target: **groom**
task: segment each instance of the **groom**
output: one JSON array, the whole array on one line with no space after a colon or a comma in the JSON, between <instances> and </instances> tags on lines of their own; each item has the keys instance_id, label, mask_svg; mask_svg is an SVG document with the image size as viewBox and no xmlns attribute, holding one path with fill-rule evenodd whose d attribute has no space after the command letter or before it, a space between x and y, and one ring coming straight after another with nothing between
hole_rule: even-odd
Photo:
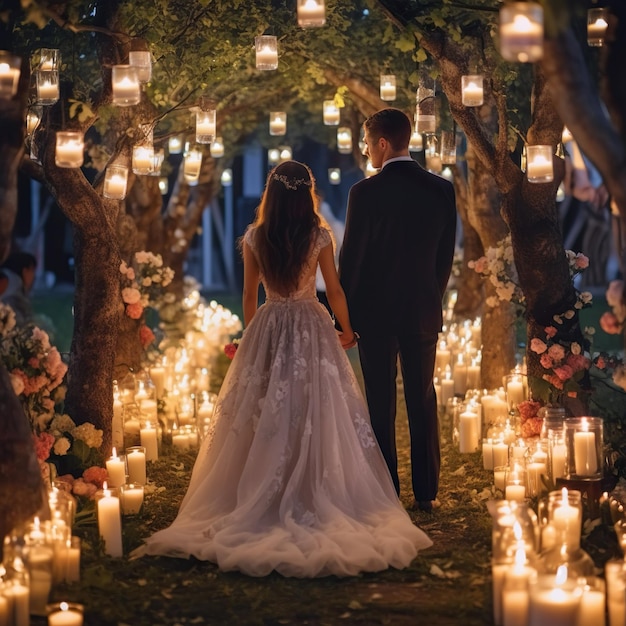
<instances>
[{"instance_id":1,"label":"groom","mask_svg":"<svg viewBox=\"0 0 626 626\"><path fill-rule=\"evenodd\" d=\"M408 145L412 130L409 118L399 109L387 108L374 114L364 122L366 154L379 173L355 184L349 192L345 235L340 255L340 278L347 297L352 325L360 333L359 352L372 425L398 494L400 494L395 433L397 359L399 354L410 430L412 484L415 501L411 508L431 512L438 492L440 461L437 406L433 380L437 338L442 326L442 300L451 270L455 245L456 213L454 189L450 182L425 170L409 156Z\"/></svg>"}]
</instances>

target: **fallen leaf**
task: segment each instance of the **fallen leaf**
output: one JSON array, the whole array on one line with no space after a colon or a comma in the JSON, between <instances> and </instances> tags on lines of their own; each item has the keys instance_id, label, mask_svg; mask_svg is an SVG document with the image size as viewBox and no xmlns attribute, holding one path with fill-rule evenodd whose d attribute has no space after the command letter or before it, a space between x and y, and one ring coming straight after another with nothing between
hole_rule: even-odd
<instances>
[{"instance_id":1,"label":"fallen leaf","mask_svg":"<svg viewBox=\"0 0 626 626\"><path fill-rule=\"evenodd\" d=\"M364 607L358 601L354 600L353 600L348 605L350 609L355 610L363 609Z\"/></svg>"}]
</instances>

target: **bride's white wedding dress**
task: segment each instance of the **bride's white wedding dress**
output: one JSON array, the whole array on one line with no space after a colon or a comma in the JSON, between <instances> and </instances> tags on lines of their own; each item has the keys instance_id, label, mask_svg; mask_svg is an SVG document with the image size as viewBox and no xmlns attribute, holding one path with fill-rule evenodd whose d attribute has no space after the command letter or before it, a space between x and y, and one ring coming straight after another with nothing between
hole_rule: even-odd
<instances>
[{"instance_id":1,"label":"bride's white wedding dress","mask_svg":"<svg viewBox=\"0 0 626 626\"><path fill-rule=\"evenodd\" d=\"M247 328L220 391L211 429L201 447L187 492L173 525L150 536L137 553L195 558L215 562L222 571L237 570L252 576L264 576L273 571L292 577L345 576L409 565L419 550L433 544L426 534L414 525L399 501L386 466L371 429L366 405L349 361L340 344L330 316L316 298L315 273L319 251L331 242L329 232L321 228L296 293L286 298L274 294L264 282L267 298ZM245 236L254 251L251 228Z\"/></svg>"}]
</instances>

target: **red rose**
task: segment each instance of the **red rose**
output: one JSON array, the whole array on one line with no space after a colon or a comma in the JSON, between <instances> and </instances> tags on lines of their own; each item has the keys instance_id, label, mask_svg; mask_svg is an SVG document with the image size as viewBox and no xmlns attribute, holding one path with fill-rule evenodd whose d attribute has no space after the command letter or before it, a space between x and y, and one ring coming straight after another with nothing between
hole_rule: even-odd
<instances>
[{"instance_id":1,"label":"red rose","mask_svg":"<svg viewBox=\"0 0 626 626\"><path fill-rule=\"evenodd\" d=\"M144 307L138 302L133 303L126 305L126 314L132 319L140 319L143 313Z\"/></svg>"},{"instance_id":2,"label":"red rose","mask_svg":"<svg viewBox=\"0 0 626 626\"><path fill-rule=\"evenodd\" d=\"M155 336L153 332L147 325L143 324L139 330L140 341L143 347L146 347L155 340Z\"/></svg>"},{"instance_id":3,"label":"red rose","mask_svg":"<svg viewBox=\"0 0 626 626\"><path fill-rule=\"evenodd\" d=\"M236 353L238 347L237 343L233 342L228 344L224 346L224 352L228 358L232 360L234 357Z\"/></svg>"}]
</instances>

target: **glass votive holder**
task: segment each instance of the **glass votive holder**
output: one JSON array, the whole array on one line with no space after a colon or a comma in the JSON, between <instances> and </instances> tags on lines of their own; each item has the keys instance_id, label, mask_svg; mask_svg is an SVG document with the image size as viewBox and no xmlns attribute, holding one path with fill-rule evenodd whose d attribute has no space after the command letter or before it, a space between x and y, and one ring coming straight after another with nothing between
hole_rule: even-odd
<instances>
[{"instance_id":1,"label":"glass votive holder","mask_svg":"<svg viewBox=\"0 0 626 626\"><path fill-rule=\"evenodd\" d=\"M151 80L152 72L152 60L150 51L146 50L131 50L129 53L129 65L136 67L137 77L140 83L146 83Z\"/></svg>"},{"instance_id":2,"label":"glass votive holder","mask_svg":"<svg viewBox=\"0 0 626 626\"><path fill-rule=\"evenodd\" d=\"M51 604L47 604L46 609L48 617L48 626L82 626L84 618L84 606L76 603L62 602Z\"/></svg>"},{"instance_id":3,"label":"glass votive holder","mask_svg":"<svg viewBox=\"0 0 626 626\"><path fill-rule=\"evenodd\" d=\"M582 529L582 497L581 491L564 489L557 491L553 491L548 494L548 499L547 503L548 509L547 513L548 523L552 525L556 533L556 540L566 543L570 550L579 549Z\"/></svg>"},{"instance_id":4,"label":"glass votive holder","mask_svg":"<svg viewBox=\"0 0 626 626\"><path fill-rule=\"evenodd\" d=\"M499 19L500 53L505 60L515 62L534 62L540 60L543 54L543 8L538 2L505 2L500 8Z\"/></svg>"},{"instance_id":5,"label":"glass votive holder","mask_svg":"<svg viewBox=\"0 0 626 626\"><path fill-rule=\"evenodd\" d=\"M57 167L66 168L77 168L82 166L84 158L84 136L82 132L76 131L57 131L56 136L55 163Z\"/></svg>"},{"instance_id":6,"label":"glass votive holder","mask_svg":"<svg viewBox=\"0 0 626 626\"><path fill-rule=\"evenodd\" d=\"M141 91L137 68L131 65L114 65L112 68L112 104L119 106L130 106L139 104L141 97Z\"/></svg>"},{"instance_id":7,"label":"glass votive holder","mask_svg":"<svg viewBox=\"0 0 626 626\"><path fill-rule=\"evenodd\" d=\"M120 487L120 493L121 509L123 515L134 515L139 514L144 500L144 489L143 485L136 485L131 483Z\"/></svg>"},{"instance_id":8,"label":"glass votive holder","mask_svg":"<svg viewBox=\"0 0 626 626\"><path fill-rule=\"evenodd\" d=\"M567 449L566 470L566 476L571 479L582 479L586 480L599 479L603 476L603 420L599 417L571 417L564 420L565 432L565 444Z\"/></svg>"},{"instance_id":9,"label":"glass votive holder","mask_svg":"<svg viewBox=\"0 0 626 626\"><path fill-rule=\"evenodd\" d=\"M214 141L216 134L216 109L210 109L208 110L198 110L196 113L196 142L200 144L209 144Z\"/></svg>"},{"instance_id":10,"label":"glass votive holder","mask_svg":"<svg viewBox=\"0 0 626 626\"><path fill-rule=\"evenodd\" d=\"M149 419L145 419L141 421L140 434L140 445L145 448L146 456L146 461L150 462L158 460L159 456L159 435L158 422L152 417Z\"/></svg>"},{"instance_id":11,"label":"glass votive holder","mask_svg":"<svg viewBox=\"0 0 626 626\"><path fill-rule=\"evenodd\" d=\"M112 164L107 167L103 187L103 196L110 199L121 200L125 198L127 191L128 169L125 165Z\"/></svg>"},{"instance_id":12,"label":"glass votive holder","mask_svg":"<svg viewBox=\"0 0 626 626\"><path fill-rule=\"evenodd\" d=\"M281 136L286 134L287 124L287 116L286 112L282 111L275 111L269 113L269 134L273 136Z\"/></svg>"},{"instance_id":13,"label":"glass votive holder","mask_svg":"<svg viewBox=\"0 0 626 626\"><path fill-rule=\"evenodd\" d=\"M440 156L442 165L451 165L456 163L456 133L453 131L442 130L441 133L441 137Z\"/></svg>"},{"instance_id":14,"label":"glass votive holder","mask_svg":"<svg viewBox=\"0 0 626 626\"><path fill-rule=\"evenodd\" d=\"M396 98L396 75L380 75L380 99L384 101L394 101Z\"/></svg>"},{"instance_id":15,"label":"glass votive holder","mask_svg":"<svg viewBox=\"0 0 626 626\"><path fill-rule=\"evenodd\" d=\"M577 617L582 595L582 589L577 580L567 578L567 567L561 566L565 569L560 568L556 575L541 575L529 583L529 624L551 624L555 626L559 625L576 624Z\"/></svg>"},{"instance_id":16,"label":"glass votive holder","mask_svg":"<svg viewBox=\"0 0 626 626\"><path fill-rule=\"evenodd\" d=\"M504 574L504 579L502 587L502 596L501 600L502 608L502 623L506 626L526 626L528 623L529 601L529 591L530 585L536 578L537 574L537 570L526 563L524 554L522 550L522 558L515 557L516 562L509 567Z\"/></svg>"},{"instance_id":17,"label":"glass votive holder","mask_svg":"<svg viewBox=\"0 0 626 626\"><path fill-rule=\"evenodd\" d=\"M525 500L526 496L526 471L523 466L516 464L508 468L505 477L505 485L504 494L505 500L521 502Z\"/></svg>"},{"instance_id":18,"label":"glass votive holder","mask_svg":"<svg viewBox=\"0 0 626 626\"><path fill-rule=\"evenodd\" d=\"M278 66L278 41L276 36L269 35L255 36L256 68L260 70L275 70Z\"/></svg>"},{"instance_id":19,"label":"glass votive holder","mask_svg":"<svg viewBox=\"0 0 626 626\"><path fill-rule=\"evenodd\" d=\"M323 121L324 125L328 125L335 126L339 125L340 119L340 113L339 109L334 100L324 100L323 103Z\"/></svg>"},{"instance_id":20,"label":"glass votive holder","mask_svg":"<svg viewBox=\"0 0 626 626\"><path fill-rule=\"evenodd\" d=\"M132 446L127 448L126 449L126 460L128 475L128 482L140 485L144 485L147 483L146 464L146 449L142 446Z\"/></svg>"},{"instance_id":21,"label":"glass votive holder","mask_svg":"<svg viewBox=\"0 0 626 626\"><path fill-rule=\"evenodd\" d=\"M154 164L155 155L153 145L145 143L147 144L137 144L133 146L132 153L132 172L139 175L151 175L154 171Z\"/></svg>"},{"instance_id":22,"label":"glass votive holder","mask_svg":"<svg viewBox=\"0 0 626 626\"><path fill-rule=\"evenodd\" d=\"M14 55L9 52L4 50L0 50L0 98L5 99L11 98L17 94L19 79L21 72L21 57Z\"/></svg>"},{"instance_id":23,"label":"glass votive holder","mask_svg":"<svg viewBox=\"0 0 626 626\"><path fill-rule=\"evenodd\" d=\"M27 545L25 552L25 560L29 576L29 605L31 615L35 615L39 616L46 615L46 606L49 600L49 596L52 589L53 579L53 569L54 551L52 546L44 542L40 542L33 545Z\"/></svg>"},{"instance_id":24,"label":"glass votive holder","mask_svg":"<svg viewBox=\"0 0 626 626\"><path fill-rule=\"evenodd\" d=\"M484 99L484 86L483 88L484 79L483 75L462 75L462 104L467 107L482 106Z\"/></svg>"},{"instance_id":25,"label":"glass votive holder","mask_svg":"<svg viewBox=\"0 0 626 626\"><path fill-rule=\"evenodd\" d=\"M508 465L501 465L497 466L494 466L494 482L495 488L502 492L504 494L506 483L506 476L509 468Z\"/></svg>"},{"instance_id":26,"label":"glass votive holder","mask_svg":"<svg viewBox=\"0 0 626 626\"><path fill-rule=\"evenodd\" d=\"M606 7L589 9L587 13L587 42L589 46L596 47L600 47L604 44L604 40L608 26L609 16L609 11Z\"/></svg>"},{"instance_id":27,"label":"glass votive holder","mask_svg":"<svg viewBox=\"0 0 626 626\"><path fill-rule=\"evenodd\" d=\"M60 98L59 70L52 70L37 70L35 73L35 79L37 94L37 104L47 106L55 104Z\"/></svg>"},{"instance_id":28,"label":"glass votive holder","mask_svg":"<svg viewBox=\"0 0 626 626\"><path fill-rule=\"evenodd\" d=\"M526 148L526 170L527 178L530 183L547 183L553 181L553 149L551 145L528 145Z\"/></svg>"}]
</instances>

